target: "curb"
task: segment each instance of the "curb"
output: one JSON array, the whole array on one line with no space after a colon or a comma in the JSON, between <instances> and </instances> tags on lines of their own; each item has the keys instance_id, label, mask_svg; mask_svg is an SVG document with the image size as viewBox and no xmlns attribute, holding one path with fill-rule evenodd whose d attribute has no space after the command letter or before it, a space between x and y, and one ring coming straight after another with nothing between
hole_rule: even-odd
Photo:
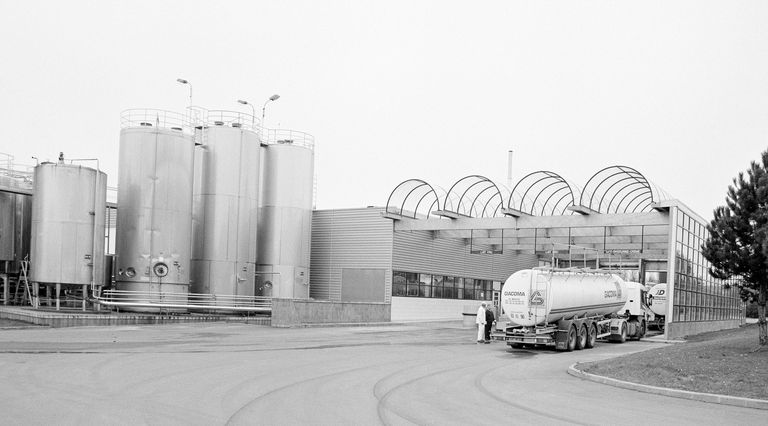
<instances>
[{"instance_id":1,"label":"curb","mask_svg":"<svg viewBox=\"0 0 768 426\"><path fill-rule=\"evenodd\" d=\"M571 365L568 369L568 374L583 379L607 385L648 393L691 400L736 406L746 408L768 410L768 400L764 400L723 395L703 393L665 388L629 382L619 380L587 373L578 369L577 364Z\"/></svg>"}]
</instances>

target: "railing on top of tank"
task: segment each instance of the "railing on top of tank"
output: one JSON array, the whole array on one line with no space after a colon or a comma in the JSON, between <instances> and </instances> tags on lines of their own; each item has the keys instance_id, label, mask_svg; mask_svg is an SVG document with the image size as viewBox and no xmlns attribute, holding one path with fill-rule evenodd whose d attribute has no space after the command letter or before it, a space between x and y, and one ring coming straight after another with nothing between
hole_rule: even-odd
<instances>
[{"instance_id":1,"label":"railing on top of tank","mask_svg":"<svg viewBox=\"0 0 768 426\"><path fill-rule=\"evenodd\" d=\"M0 153L0 176L11 178L21 184L31 185L34 173L34 166L18 164L14 162L15 157L12 155L4 153Z\"/></svg>"},{"instance_id":2,"label":"railing on top of tank","mask_svg":"<svg viewBox=\"0 0 768 426\"><path fill-rule=\"evenodd\" d=\"M121 112L121 128L140 127L156 127L169 129L189 133L193 133L193 123L189 115L176 112L156 109L128 109Z\"/></svg>"},{"instance_id":3,"label":"railing on top of tank","mask_svg":"<svg viewBox=\"0 0 768 426\"><path fill-rule=\"evenodd\" d=\"M255 296L221 295L194 293L181 293L121 290L104 290L100 296L93 295L94 301L103 305L121 307L142 307L199 310L218 310L263 313L271 313L272 301L270 297Z\"/></svg>"},{"instance_id":4,"label":"railing on top of tank","mask_svg":"<svg viewBox=\"0 0 768 426\"><path fill-rule=\"evenodd\" d=\"M260 125L260 120L251 114L236 111L220 110L206 110L203 120L203 124L209 126L227 126L256 131Z\"/></svg>"},{"instance_id":5,"label":"railing on top of tank","mask_svg":"<svg viewBox=\"0 0 768 426\"><path fill-rule=\"evenodd\" d=\"M314 137L307 133L293 130L281 129L265 129L264 139L263 142L269 144L292 144L308 148L314 150Z\"/></svg>"}]
</instances>

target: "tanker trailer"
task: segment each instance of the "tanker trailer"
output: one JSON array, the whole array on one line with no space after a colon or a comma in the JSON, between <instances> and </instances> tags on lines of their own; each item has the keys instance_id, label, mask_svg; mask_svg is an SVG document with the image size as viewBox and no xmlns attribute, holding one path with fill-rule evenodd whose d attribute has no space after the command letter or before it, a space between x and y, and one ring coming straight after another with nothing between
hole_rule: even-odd
<instances>
[{"instance_id":1,"label":"tanker trailer","mask_svg":"<svg viewBox=\"0 0 768 426\"><path fill-rule=\"evenodd\" d=\"M619 277L603 270L580 269L535 268L516 272L507 279L502 289L502 308L509 321L503 335L496 337L506 341L511 347L519 347L526 344L554 346L556 350L568 351L594 347L598 338L607 338L613 341L624 342L629 335L630 314L616 314L627 303L627 284Z\"/></svg>"}]
</instances>

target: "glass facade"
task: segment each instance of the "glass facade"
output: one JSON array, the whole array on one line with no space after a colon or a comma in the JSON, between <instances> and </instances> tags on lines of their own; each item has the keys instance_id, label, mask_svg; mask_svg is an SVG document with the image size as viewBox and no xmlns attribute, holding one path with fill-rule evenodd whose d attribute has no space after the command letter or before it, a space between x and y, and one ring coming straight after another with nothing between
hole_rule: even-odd
<instances>
[{"instance_id":1,"label":"glass facade","mask_svg":"<svg viewBox=\"0 0 768 426\"><path fill-rule=\"evenodd\" d=\"M393 271L392 296L452 299L479 300L491 300L494 281L474 278L419 273L400 271Z\"/></svg>"},{"instance_id":2,"label":"glass facade","mask_svg":"<svg viewBox=\"0 0 768 426\"><path fill-rule=\"evenodd\" d=\"M733 285L737 280L721 280L713 278L708 271L710 264L702 254L702 245L708 237L708 231L704 225L678 208L675 230L675 257L673 322L711 321L739 319L743 317L743 303L740 298L739 289Z\"/></svg>"}]
</instances>

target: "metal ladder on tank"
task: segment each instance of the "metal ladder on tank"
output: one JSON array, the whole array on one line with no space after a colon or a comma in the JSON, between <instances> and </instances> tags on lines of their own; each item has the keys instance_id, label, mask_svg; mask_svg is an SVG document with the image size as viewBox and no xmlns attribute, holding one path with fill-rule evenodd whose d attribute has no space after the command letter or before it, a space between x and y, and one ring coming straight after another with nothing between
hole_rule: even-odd
<instances>
[{"instance_id":1,"label":"metal ladder on tank","mask_svg":"<svg viewBox=\"0 0 768 426\"><path fill-rule=\"evenodd\" d=\"M535 282L532 283L529 301L529 312L533 314L533 318L536 324L538 324L540 318L538 316L539 310L535 308L532 303L534 298L538 292L539 297L543 297L543 304L542 312L546 312L546 305L547 301L546 298L550 296L546 293L552 278L553 271L544 269L541 269L536 276Z\"/></svg>"},{"instance_id":2,"label":"metal ladder on tank","mask_svg":"<svg viewBox=\"0 0 768 426\"><path fill-rule=\"evenodd\" d=\"M29 262L26 258L20 262L21 268L21 274L18 279L16 283L16 287L14 295L14 301L22 305L28 302L32 304L33 299L32 298L31 292L28 280L28 270ZM24 288L21 292L21 301L19 298L20 287L22 284L23 281Z\"/></svg>"}]
</instances>

